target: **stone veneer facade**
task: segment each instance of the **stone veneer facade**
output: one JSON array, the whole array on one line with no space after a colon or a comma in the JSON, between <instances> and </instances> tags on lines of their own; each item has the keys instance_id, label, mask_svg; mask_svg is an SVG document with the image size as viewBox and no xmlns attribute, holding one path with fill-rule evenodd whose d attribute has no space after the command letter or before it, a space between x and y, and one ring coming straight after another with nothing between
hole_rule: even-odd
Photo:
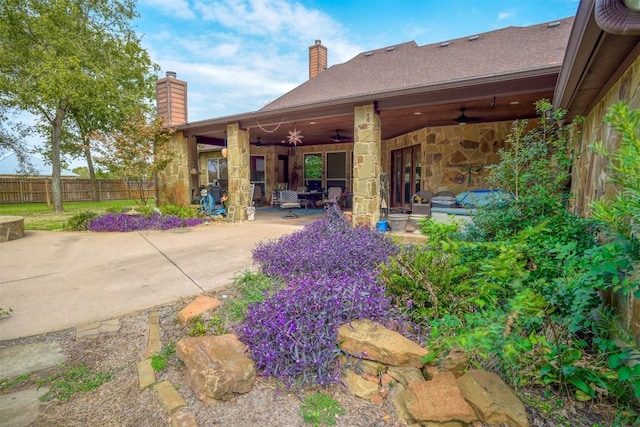
<instances>
[{"instance_id":1,"label":"stone veneer facade","mask_svg":"<svg viewBox=\"0 0 640 427\"><path fill-rule=\"evenodd\" d=\"M382 171L381 160L381 121L379 113L375 109L374 104L354 108L354 137L353 160L353 224L373 227L380 218L380 175Z\"/></svg>"},{"instance_id":2,"label":"stone veneer facade","mask_svg":"<svg viewBox=\"0 0 640 427\"><path fill-rule=\"evenodd\" d=\"M580 129L576 129L573 148L575 162L572 171L571 193L575 196L571 208L574 213L580 216L588 217L592 214L591 203L600 199L613 199L617 193L617 188L609 182L607 166L608 160L604 157L593 152L589 147L594 141L602 141L606 148L611 151L615 151L619 143L619 134L612 129L610 125L603 120L609 106L621 101L627 102L631 109L640 109L640 58L638 58L622 73L620 77L607 92L601 101L591 109ZM626 295L622 292L606 294L610 303L621 316L621 321L624 327L629 327L637 342L640 343L640 302L634 297L632 292Z\"/></svg>"},{"instance_id":3,"label":"stone veneer facade","mask_svg":"<svg viewBox=\"0 0 640 427\"><path fill-rule=\"evenodd\" d=\"M250 188L250 145L249 132L245 130L240 129L238 124L227 125L228 171L228 177L229 181L228 192L228 197L229 214L235 209L235 214L231 219L236 221L247 219L246 208L251 205Z\"/></svg>"},{"instance_id":4,"label":"stone veneer facade","mask_svg":"<svg viewBox=\"0 0 640 427\"><path fill-rule=\"evenodd\" d=\"M511 130L512 121L502 122L433 127L424 128L383 142L382 158L385 171L391 173L392 160L391 155L393 151L403 148L420 145L422 171L420 188L436 193L440 191L450 191L456 194L467 190L487 188L486 176L488 172L484 167L499 162L498 150L505 147L505 141Z\"/></svg>"},{"instance_id":5,"label":"stone veneer facade","mask_svg":"<svg viewBox=\"0 0 640 427\"><path fill-rule=\"evenodd\" d=\"M185 138L181 132L176 132L169 144L170 149L174 154L174 158L164 171L158 173L158 184L157 196L159 205L173 204L176 205L186 205L190 204L191 198L191 176L190 159L197 159L195 143L189 141L189 138Z\"/></svg>"}]
</instances>

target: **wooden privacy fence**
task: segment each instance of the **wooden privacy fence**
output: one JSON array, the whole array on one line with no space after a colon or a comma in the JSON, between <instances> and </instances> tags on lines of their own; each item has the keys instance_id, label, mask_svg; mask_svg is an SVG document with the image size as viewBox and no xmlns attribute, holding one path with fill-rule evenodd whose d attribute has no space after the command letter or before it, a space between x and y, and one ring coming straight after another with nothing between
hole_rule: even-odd
<instances>
[{"instance_id":1,"label":"wooden privacy fence","mask_svg":"<svg viewBox=\"0 0 640 427\"><path fill-rule=\"evenodd\" d=\"M32 203L49 202L53 200L51 178L35 177L0 177L0 204L17 203ZM101 200L123 200L132 198L136 199L140 197L140 191L136 182L121 180L96 180ZM92 201L91 179L73 179L62 179L61 185L62 189L63 202L82 201ZM153 181L144 181L143 188L147 197L155 197L155 185Z\"/></svg>"}]
</instances>

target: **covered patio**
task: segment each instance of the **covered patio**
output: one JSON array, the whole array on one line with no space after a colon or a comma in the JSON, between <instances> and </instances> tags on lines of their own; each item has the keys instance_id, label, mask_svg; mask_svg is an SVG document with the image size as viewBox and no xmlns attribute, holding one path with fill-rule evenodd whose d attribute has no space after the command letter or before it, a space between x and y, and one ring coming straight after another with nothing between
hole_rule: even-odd
<instances>
[{"instance_id":1,"label":"covered patio","mask_svg":"<svg viewBox=\"0 0 640 427\"><path fill-rule=\"evenodd\" d=\"M194 190L216 178L212 171L224 166L231 205L240 213L253 202L250 191L252 183L260 190L262 204L268 203L275 187L283 184L294 190L304 187L323 191L338 185L350 200L354 224L374 226L380 217L380 205L401 209L411 209L412 196L420 190L460 192L486 187L484 166L498 162L498 151L505 145L513 120L536 118L535 101L552 98L574 18L567 19L521 28L508 28L420 47L411 42L361 53L349 61L315 73L310 69L309 80L258 111L194 122L176 122L176 146L181 152L181 165L174 170L189 177L179 185L173 184L170 176L165 177L167 202L189 201ZM321 57L326 48L317 40L309 49L311 65L314 55ZM165 85L187 85L172 75L158 82Z\"/></svg>"}]
</instances>

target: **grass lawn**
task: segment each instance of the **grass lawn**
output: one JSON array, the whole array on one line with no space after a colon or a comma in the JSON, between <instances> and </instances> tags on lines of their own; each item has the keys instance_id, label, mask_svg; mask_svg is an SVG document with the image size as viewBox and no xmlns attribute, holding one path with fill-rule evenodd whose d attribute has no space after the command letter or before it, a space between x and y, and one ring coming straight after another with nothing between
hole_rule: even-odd
<instances>
[{"instance_id":1,"label":"grass lawn","mask_svg":"<svg viewBox=\"0 0 640 427\"><path fill-rule=\"evenodd\" d=\"M24 224L25 230L48 230L48 231L64 229L66 221L75 214L88 210L98 213L105 213L110 208L121 208L130 207L132 208L137 206L135 200L109 200L111 201L93 202L65 202L63 206L65 212L58 214L54 211L53 206L48 207L46 203L0 204L0 216L7 215L24 216Z\"/></svg>"}]
</instances>

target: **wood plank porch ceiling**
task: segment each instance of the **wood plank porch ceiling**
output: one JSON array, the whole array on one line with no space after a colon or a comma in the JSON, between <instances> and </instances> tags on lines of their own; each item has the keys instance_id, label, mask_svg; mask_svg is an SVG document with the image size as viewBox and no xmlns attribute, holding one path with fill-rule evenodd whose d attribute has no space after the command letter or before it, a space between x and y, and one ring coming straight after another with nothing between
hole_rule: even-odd
<instances>
[{"instance_id":1,"label":"wood plank porch ceiling","mask_svg":"<svg viewBox=\"0 0 640 427\"><path fill-rule=\"evenodd\" d=\"M298 108L249 113L182 125L177 128L186 132L186 136L198 136L198 142L214 145L224 145L226 125L230 123L239 123L240 128L249 131L251 142L256 143L258 136L263 145L285 145L290 131L296 129L301 130L303 136L302 145L317 145L334 143L333 136L338 129L341 136L348 137L341 142L353 142L354 106L375 103L381 117L381 139L386 140L426 127L457 125L456 119L461 113L462 107L471 124L536 118L535 102L543 98L552 99L557 73L557 69L555 73L530 79L469 87L462 87L436 92L409 94L369 100L352 100L324 105L302 106Z\"/></svg>"}]
</instances>

